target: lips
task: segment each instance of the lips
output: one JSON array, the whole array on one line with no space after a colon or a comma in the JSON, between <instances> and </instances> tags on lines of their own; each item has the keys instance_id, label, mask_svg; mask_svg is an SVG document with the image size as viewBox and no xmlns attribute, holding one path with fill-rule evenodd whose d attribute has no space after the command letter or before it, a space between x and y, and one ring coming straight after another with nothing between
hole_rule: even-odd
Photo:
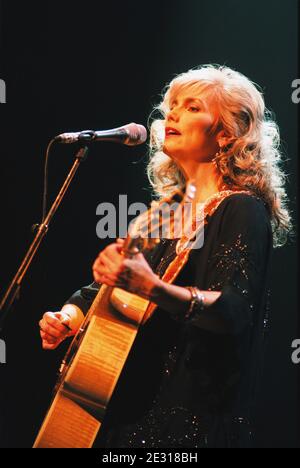
<instances>
[{"instance_id":1,"label":"lips","mask_svg":"<svg viewBox=\"0 0 300 468\"><path fill-rule=\"evenodd\" d=\"M166 127L165 129L165 133L166 137L171 136L181 135L179 131L174 128L170 127Z\"/></svg>"}]
</instances>

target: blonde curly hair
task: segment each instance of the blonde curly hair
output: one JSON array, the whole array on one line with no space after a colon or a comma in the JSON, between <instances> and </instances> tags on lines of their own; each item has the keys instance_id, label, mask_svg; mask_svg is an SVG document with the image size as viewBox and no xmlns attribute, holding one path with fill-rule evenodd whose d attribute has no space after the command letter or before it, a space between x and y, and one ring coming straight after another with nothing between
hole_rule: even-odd
<instances>
[{"instance_id":1,"label":"blonde curly hair","mask_svg":"<svg viewBox=\"0 0 300 468\"><path fill-rule=\"evenodd\" d=\"M292 230L291 217L287 206L288 202L285 186L287 176L281 166L283 159L280 149L280 141L279 130L271 113L265 106L263 95L256 85L245 76L227 67L218 65L205 65L176 76L166 88L161 103L153 109L159 112L159 118L154 118L152 113L149 120L150 132L150 159L147 169L148 177L156 195L160 198L168 195L178 188L184 189L186 181L182 172L173 160L163 152L163 147L165 135L165 119L170 109L170 101L180 92L188 89L195 93L201 94L208 102L212 100L217 109L217 117L210 132L222 130L231 138L231 143L226 147L221 149L214 159L218 169L223 186L233 190L242 189L250 190L265 201L269 211L273 232L273 247L280 247L286 243L288 235Z\"/></svg>"}]
</instances>

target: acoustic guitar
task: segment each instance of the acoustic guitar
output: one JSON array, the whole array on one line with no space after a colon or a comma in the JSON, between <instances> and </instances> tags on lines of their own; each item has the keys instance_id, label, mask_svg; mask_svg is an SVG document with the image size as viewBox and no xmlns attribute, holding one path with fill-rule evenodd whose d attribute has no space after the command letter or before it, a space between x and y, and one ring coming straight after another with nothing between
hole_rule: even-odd
<instances>
[{"instance_id":1,"label":"acoustic guitar","mask_svg":"<svg viewBox=\"0 0 300 468\"><path fill-rule=\"evenodd\" d=\"M55 387L53 400L34 444L34 448L91 448L103 422L107 408L139 329L152 315L156 306L147 300L118 288L114 288L102 285L87 314L83 323L74 338L60 368L58 381ZM127 257L131 257L138 253L153 249L159 241L159 233L164 232L164 238L168 230L169 238L176 238L175 220L181 218L182 208L192 205L196 190L194 185L191 183L186 186L185 194L177 191L173 196L160 202L155 202L148 211L140 216L130 229L123 248L123 254ZM177 206L171 213L170 221L170 206Z\"/></svg>"}]
</instances>

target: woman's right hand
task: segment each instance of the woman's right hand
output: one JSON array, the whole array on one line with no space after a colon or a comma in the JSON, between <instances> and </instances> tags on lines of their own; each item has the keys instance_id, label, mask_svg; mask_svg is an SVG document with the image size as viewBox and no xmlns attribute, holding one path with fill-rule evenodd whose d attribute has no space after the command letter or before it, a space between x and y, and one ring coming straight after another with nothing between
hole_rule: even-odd
<instances>
[{"instance_id":1,"label":"woman's right hand","mask_svg":"<svg viewBox=\"0 0 300 468\"><path fill-rule=\"evenodd\" d=\"M74 335L76 332L69 327L70 323L70 316L62 311L57 313L49 312L45 313L39 323L40 329L40 334L42 341L42 346L44 350L52 350L56 349L63 340L70 336Z\"/></svg>"}]
</instances>

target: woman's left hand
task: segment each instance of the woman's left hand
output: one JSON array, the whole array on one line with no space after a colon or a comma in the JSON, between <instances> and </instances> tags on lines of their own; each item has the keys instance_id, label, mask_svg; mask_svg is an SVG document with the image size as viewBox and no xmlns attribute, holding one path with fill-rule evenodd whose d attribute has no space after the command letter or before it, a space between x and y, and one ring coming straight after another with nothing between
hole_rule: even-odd
<instances>
[{"instance_id":1,"label":"woman's left hand","mask_svg":"<svg viewBox=\"0 0 300 468\"><path fill-rule=\"evenodd\" d=\"M101 252L93 264L93 273L95 281L109 286L121 288L127 291L138 295L146 299L152 299L155 294L155 290L160 280L158 276L153 271L141 253L136 254L133 258L127 258L122 255L122 248L125 240L118 239L116 243L110 245Z\"/></svg>"}]
</instances>

